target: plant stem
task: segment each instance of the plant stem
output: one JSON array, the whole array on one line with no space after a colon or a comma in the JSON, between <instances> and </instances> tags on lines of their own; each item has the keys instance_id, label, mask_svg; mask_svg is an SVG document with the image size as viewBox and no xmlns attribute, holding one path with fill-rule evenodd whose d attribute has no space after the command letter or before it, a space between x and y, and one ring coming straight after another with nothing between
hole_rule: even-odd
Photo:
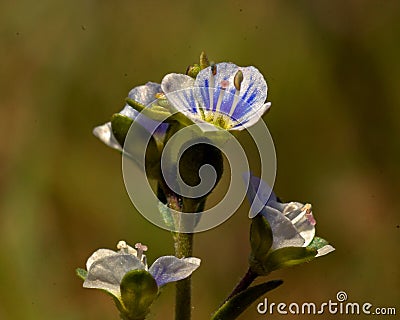
<instances>
[{"instance_id":1,"label":"plant stem","mask_svg":"<svg viewBox=\"0 0 400 320\"><path fill-rule=\"evenodd\" d=\"M181 280L176 283L175 320L189 320L191 317L191 277L189 276L188 278ZM179 258L188 257L192 256L193 244L193 233L177 233L174 238L175 240L175 255Z\"/></svg>"},{"instance_id":2,"label":"plant stem","mask_svg":"<svg viewBox=\"0 0 400 320\"><path fill-rule=\"evenodd\" d=\"M258 276L259 275L250 269L252 268L249 268L246 273L230 294L224 301L222 304L223 304L237 294L247 289L251 284Z\"/></svg>"},{"instance_id":3,"label":"plant stem","mask_svg":"<svg viewBox=\"0 0 400 320\"><path fill-rule=\"evenodd\" d=\"M175 312L175 320L191 320L191 277L189 276L188 278L181 280L176 283ZM177 232L173 234L175 254L176 258L183 258L192 256L193 248L193 233L181 233ZM160 186L167 201L168 207L179 212L183 212L183 202L181 198L171 190L167 186L165 183L161 183Z\"/></svg>"}]
</instances>

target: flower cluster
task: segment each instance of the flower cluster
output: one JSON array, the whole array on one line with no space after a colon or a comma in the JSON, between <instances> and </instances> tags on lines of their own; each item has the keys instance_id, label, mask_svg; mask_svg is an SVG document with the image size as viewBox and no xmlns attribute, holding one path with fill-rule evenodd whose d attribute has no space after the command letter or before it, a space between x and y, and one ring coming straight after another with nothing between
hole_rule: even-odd
<instances>
[{"instance_id":1,"label":"flower cluster","mask_svg":"<svg viewBox=\"0 0 400 320\"><path fill-rule=\"evenodd\" d=\"M190 187L198 186L200 178L198 172L206 164L215 168L217 184L223 172L223 157L220 151L207 143L206 133L213 132L225 144L224 135L231 136L228 132L245 130L257 123L272 105L267 100L268 87L263 75L253 66L241 67L229 62L210 64L203 53L200 58L200 64L188 68L186 74L172 73L166 75L160 83L149 82L131 90L121 111L113 115L110 121L94 128L93 134L108 146L126 154L144 169L148 178L155 180L159 205L158 211L166 223L184 225L181 213L196 213L195 219L190 219L190 226L199 222L209 190L201 196L179 195L167 182L168 177L177 180L176 164L180 149L185 151L179 162L179 174ZM249 218L251 218L250 236L251 254L249 260L249 270L228 298L214 314L212 319L226 320L235 318L260 296L280 285L282 281L273 281L250 287L256 277L266 275L278 269L307 262L336 250L325 240L316 236L316 224L311 205L298 202L282 203L268 185L261 179L246 173L245 180L249 182L247 194L251 207ZM145 319L153 302L157 297L161 287L169 283L189 278L200 265L200 259L191 257L191 230L185 233L179 228L174 236L176 256L161 256L148 268L145 252L148 247L138 242L133 248L124 241L118 242L117 251L106 249L98 249L86 261L86 270L77 268L77 274L84 280L83 287L103 290L112 296L123 320ZM200 139L195 143L196 147L187 152L180 141L168 158L173 160L165 172L161 165L163 152L174 133L192 126L200 130ZM184 285L182 291L177 290L177 310L176 319L190 319L190 286ZM133 123L137 124L132 147L125 141ZM146 150L142 150L141 140L146 142ZM191 131L186 131L194 142ZM140 185L134 177L135 185Z\"/></svg>"}]
</instances>

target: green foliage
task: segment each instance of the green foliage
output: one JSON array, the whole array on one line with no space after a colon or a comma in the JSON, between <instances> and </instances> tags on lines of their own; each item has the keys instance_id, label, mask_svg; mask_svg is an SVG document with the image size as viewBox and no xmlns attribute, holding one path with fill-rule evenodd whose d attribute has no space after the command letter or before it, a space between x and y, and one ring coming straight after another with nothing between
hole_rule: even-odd
<instances>
[{"instance_id":1,"label":"green foliage","mask_svg":"<svg viewBox=\"0 0 400 320\"><path fill-rule=\"evenodd\" d=\"M273 280L259 285L257 285L249 288L234 296L222 305L216 312L212 317L211 320L231 320L235 319L243 312L256 300L261 296L270 291L280 286L283 282L282 280Z\"/></svg>"},{"instance_id":2,"label":"green foliage","mask_svg":"<svg viewBox=\"0 0 400 320\"><path fill-rule=\"evenodd\" d=\"M126 116L117 113L112 116L111 121L111 125L113 134L121 146L123 146L125 141L126 136L129 130L129 129L133 122L133 120Z\"/></svg>"},{"instance_id":3,"label":"green foliage","mask_svg":"<svg viewBox=\"0 0 400 320\"><path fill-rule=\"evenodd\" d=\"M325 246L329 244L330 243L326 240L322 238L318 237L314 237L312 241L307 247L310 248L317 250L320 249Z\"/></svg>"},{"instance_id":4,"label":"green foliage","mask_svg":"<svg viewBox=\"0 0 400 320\"><path fill-rule=\"evenodd\" d=\"M85 270L81 268L77 268L76 271L76 275L83 280L85 280L87 276L87 273L89 273Z\"/></svg>"}]
</instances>

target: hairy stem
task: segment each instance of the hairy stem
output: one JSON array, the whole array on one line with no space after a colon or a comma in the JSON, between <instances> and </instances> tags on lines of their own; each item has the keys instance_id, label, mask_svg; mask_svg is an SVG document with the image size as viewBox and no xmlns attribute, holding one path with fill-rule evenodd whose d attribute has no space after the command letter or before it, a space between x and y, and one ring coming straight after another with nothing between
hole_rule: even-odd
<instances>
[{"instance_id":1,"label":"hairy stem","mask_svg":"<svg viewBox=\"0 0 400 320\"><path fill-rule=\"evenodd\" d=\"M181 280L176 283L176 293L175 316L175 320L189 320L191 317L191 277ZM175 255L179 258L188 257L192 256L193 244L193 233L176 233L174 239L175 237Z\"/></svg>"},{"instance_id":2,"label":"hairy stem","mask_svg":"<svg viewBox=\"0 0 400 320\"><path fill-rule=\"evenodd\" d=\"M237 294L247 289L258 276L259 275L250 269L252 268L249 268L246 273L230 294L225 300L223 303L224 303L230 299Z\"/></svg>"}]
</instances>

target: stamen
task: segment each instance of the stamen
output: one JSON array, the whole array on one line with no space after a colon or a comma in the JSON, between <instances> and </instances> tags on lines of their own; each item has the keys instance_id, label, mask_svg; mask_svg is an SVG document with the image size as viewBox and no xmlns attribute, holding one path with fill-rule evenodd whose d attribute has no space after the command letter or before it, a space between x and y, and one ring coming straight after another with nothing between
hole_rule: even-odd
<instances>
[{"instance_id":1,"label":"stamen","mask_svg":"<svg viewBox=\"0 0 400 320\"><path fill-rule=\"evenodd\" d=\"M241 70L238 70L234 78L234 83L235 89L236 89L234 98L229 114L230 118L232 116L234 112L239 101L239 97L241 86L242 81L243 83L243 74Z\"/></svg>"},{"instance_id":2,"label":"stamen","mask_svg":"<svg viewBox=\"0 0 400 320\"><path fill-rule=\"evenodd\" d=\"M215 64L211 64L211 67L212 75L215 76L217 72L217 66Z\"/></svg>"},{"instance_id":3,"label":"stamen","mask_svg":"<svg viewBox=\"0 0 400 320\"><path fill-rule=\"evenodd\" d=\"M214 118L214 123L216 123L218 116L218 115L222 101L226 91L226 89L229 85L229 82L225 80L224 80L220 82L221 87L220 92L218 98L215 112L216 114L216 116Z\"/></svg>"},{"instance_id":4,"label":"stamen","mask_svg":"<svg viewBox=\"0 0 400 320\"><path fill-rule=\"evenodd\" d=\"M215 76L217 72L217 68L215 64L211 64L211 74L209 86L208 92L209 90L209 95L210 107L209 107L212 112L213 108L215 84Z\"/></svg>"},{"instance_id":5,"label":"stamen","mask_svg":"<svg viewBox=\"0 0 400 320\"><path fill-rule=\"evenodd\" d=\"M306 204L303 208L306 212L305 216L310 223L312 225L316 225L316 221L314 217L313 216L311 208L311 204Z\"/></svg>"},{"instance_id":6,"label":"stamen","mask_svg":"<svg viewBox=\"0 0 400 320\"><path fill-rule=\"evenodd\" d=\"M137 249L137 258L140 260L142 260L143 252L147 251L148 249L148 247L147 246L140 243L136 243L135 246L136 251Z\"/></svg>"},{"instance_id":7,"label":"stamen","mask_svg":"<svg viewBox=\"0 0 400 320\"><path fill-rule=\"evenodd\" d=\"M235 73L234 81L234 85L237 91L240 91L242 80L243 82L243 74L241 70L238 70L236 74Z\"/></svg>"},{"instance_id":8,"label":"stamen","mask_svg":"<svg viewBox=\"0 0 400 320\"><path fill-rule=\"evenodd\" d=\"M117 249L124 253L126 253L136 255L136 250L130 246L124 241L119 241L117 245Z\"/></svg>"}]
</instances>

